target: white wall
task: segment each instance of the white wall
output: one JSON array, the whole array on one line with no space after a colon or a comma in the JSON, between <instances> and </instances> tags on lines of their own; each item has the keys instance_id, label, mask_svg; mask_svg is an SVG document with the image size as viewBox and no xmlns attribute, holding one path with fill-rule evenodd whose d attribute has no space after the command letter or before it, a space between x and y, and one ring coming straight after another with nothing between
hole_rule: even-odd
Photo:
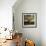
<instances>
[{"instance_id":1,"label":"white wall","mask_svg":"<svg viewBox=\"0 0 46 46\"><path fill-rule=\"evenodd\" d=\"M18 4L18 3L15 3L15 5L13 6L14 18L15 18L15 22L14 23L15 23L15 30L18 30L18 31L23 33L23 35L25 38L27 37L28 39L31 39L35 41L36 44L36 46L41 46L42 43L42 46L46 46L46 44L44 43L46 41L42 39L43 37L44 36L44 39L45 39L45 34L44 33L46 32L45 30L45 28L46 27L44 23L46 22L44 21L46 16L44 16L44 12L45 12L45 6L44 6L45 5L45 0L23 0L22 2ZM22 13L28 13L29 12L29 13L37 13L37 28L22 28ZM18 0L19 3L21 0L20 1ZM44 1L44 2L43 2ZM17 6L16 5L17 5ZM43 6L44 6L44 7ZM44 12L43 12L44 11ZM45 15L46 15L46 14ZM43 34L44 34L44 35Z\"/></svg>"},{"instance_id":2,"label":"white wall","mask_svg":"<svg viewBox=\"0 0 46 46\"><path fill-rule=\"evenodd\" d=\"M16 1L17 0L0 0L0 27L6 27L10 29L12 28L12 7Z\"/></svg>"},{"instance_id":3,"label":"white wall","mask_svg":"<svg viewBox=\"0 0 46 46\"><path fill-rule=\"evenodd\" d=\"M41 36L42 42L42 46L46 46L46 0L42 0L41 3Z\"/></svg>"},{"instance_id":4,"label":"white wall","mask_svg":"<svg viewBox=\"0 0 46 46\"><path fill-rule=\"evenodd\" d=\"M13 8L14 12L13 10L15 18L15 29L18 30L18 31L23 33L25 38L28 37L26 38L30 39L34 40L37 46L40 46L41 42L40 39L41 41L41 33L40 35L41 29L41 25L40 27L41 19L40 21L41 17L41 1L39 0L23 0L23 2L21 2L16 8L16 5L14 5L14 10ZM37 28L22 28L22 13L37 13ZM19 1L18 0L18 2L19 2ZM17 3L16 2L16 4L17 4Z\"/></svg>"}]
</instances>

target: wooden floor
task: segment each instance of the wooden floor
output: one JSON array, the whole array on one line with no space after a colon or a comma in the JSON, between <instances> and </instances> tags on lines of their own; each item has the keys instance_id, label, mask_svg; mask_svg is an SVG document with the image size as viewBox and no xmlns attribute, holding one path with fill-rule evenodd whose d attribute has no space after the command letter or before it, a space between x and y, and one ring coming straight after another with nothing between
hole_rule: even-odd
<instances>
[{"instance_id":1,"label":"wooden floor","mask_svg":"<svg viewBox=\"0 0 46 46\"><path fill-rule=\"evenodd\" d=\"M16 46L15 41L15 39L11 40L6 40L6 42L2 43L0 46Z\"/></svg>"}]
</instances>

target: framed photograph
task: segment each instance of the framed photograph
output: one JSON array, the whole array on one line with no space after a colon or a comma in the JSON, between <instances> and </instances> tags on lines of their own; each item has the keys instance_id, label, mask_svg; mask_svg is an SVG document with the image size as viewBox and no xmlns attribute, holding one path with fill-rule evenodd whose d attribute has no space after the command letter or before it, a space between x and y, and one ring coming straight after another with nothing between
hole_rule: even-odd
<instances>
[{"instance_id":1,"label":"framed photograph","mask_svg":"<svg viewBox=\"0 0 46 46\"><path fill-rule=\"evenodd\" d=\"M26 27L29 28L27 27L36 28L37 26L37 13L22 13L22 27Z\"/></svg>"}]
</instances>

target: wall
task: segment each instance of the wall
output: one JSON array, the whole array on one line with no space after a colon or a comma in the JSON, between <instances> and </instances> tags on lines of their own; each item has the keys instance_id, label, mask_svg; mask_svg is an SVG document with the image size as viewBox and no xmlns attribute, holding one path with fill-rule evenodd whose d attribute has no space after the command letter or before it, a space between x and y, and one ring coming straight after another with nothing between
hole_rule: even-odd
<instances>
[{"instance_id":1,"label":"wall","mask_svg":"<svg viewBox=\"0 0 46 46\"><path fill-rule=\"evenodd\" d=\"M12 14L12 7L16 1L16 0L0 0L0 32L1 34L0 34L0 38L5 38L5 36L7 36L10 35L10 32L7 30L7 32L3 31L4 29L3 29L5 27L8 28L10 30L12 29L12 22L14 22L12 21L12 16L13 14ZM1 27L3 27L2 30ZM8 39L9 37L7 37ZM1 32L2 32L2 33Z\"/></svg>"},{"instance_id":2,"label":"wall","mask_svg":"<svg viewBox=\"0 0 46 46\"><path fill-rule=\"evenodd\" d=\"M42 46L46 46L46 0L42 0L41 3L41 34Z\"/></svg>"},{"instance_id":3,"label":"wall","mask_svg":"<svg viewBox=\"0 0 46 46\"><path fill-rule=\"evenodd\" d=\"M13 4L17 1L15 0L0 0L0 27L6 27L10 29L12 29L12 8Z\"/></svg>"},{"instance_id":4,"label":"wall","mask_svg":"<svg viewBox=\"0 0 46 46\"><path fill-rule=\"evenodd\" d=\"M15 22L14 21L15 25L15 30L19 31L17 32L22 32L23 34L24 39L25 38L34 40L36 44L36 46L41 46L41 0L23 0L22 2L18 4L19 3L15 3L14 7L13 5L13 10ZM22 28L22 13L37 13L37 28ZM18 1L20 0L17 1L20 2L22 0ZM17 5L17 6L16 7L16 5Z\"/></svg>"}]
</instances>

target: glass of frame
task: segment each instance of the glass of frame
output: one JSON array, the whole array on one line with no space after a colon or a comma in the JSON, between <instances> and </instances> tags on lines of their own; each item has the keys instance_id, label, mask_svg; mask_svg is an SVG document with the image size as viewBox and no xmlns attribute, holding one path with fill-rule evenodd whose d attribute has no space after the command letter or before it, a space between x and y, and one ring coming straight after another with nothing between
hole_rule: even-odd
<instances>
[{"instance_id":1,"label":"glass of frame","mask_svg":"<svg viewBox=\"0 0 46 46\"><path fill-rule=\"evenodd\" d=\"M26 27L29 28L27 27L36 28L37 26L37 13L22 13L22 27Z\"/></svg>"}]
</instances>

